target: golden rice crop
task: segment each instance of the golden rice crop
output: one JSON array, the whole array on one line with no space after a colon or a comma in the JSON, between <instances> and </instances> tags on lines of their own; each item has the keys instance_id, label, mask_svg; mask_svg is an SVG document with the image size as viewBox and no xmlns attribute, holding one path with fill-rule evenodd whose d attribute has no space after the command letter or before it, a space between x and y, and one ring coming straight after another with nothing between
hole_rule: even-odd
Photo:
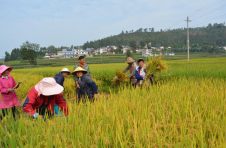
<instances>
[{"instance_id":1,"label":"golden rice crop","mask_svg":"<svg viewBox=\"0 0 226 148\"><path fill-rule=\"evenodd\" d=\"M128 81L127 75L124 73L117 70L115 73L117 74L115 75L117 76L113 77L112 82L113 86L119 86L119 85L124 83Z\"/></svg>"},{"instance_id":2,"label":"golden rice crop","mask_svg":"<svg viewBox=\"0 0 226 148\"><path fill-rule=\"evenodd\" d=\"M220 58L218 59L201 59L191 60L188 64L186 60L168 61L169 72L173 75L171 79L163 82L159 85L154 85L151 87L144 87L141 89L136 89L121 87L118 92L114 92L112 87L109 94L100 92L97 99L94 103L78 104L74 101L67 101L69 109L69 117L67 122L66 117L54 117L50 120L45 121L41 119L34 120L29 118L27 114L20 112L16 118L16 123L10 115L0 121L0 147L43 147L41 148L50 147L225 147L226 143L226 117L225 119L226 111L226 58ZM26 76L22 70L14 70L11 74L17 82L24 79L20 87L16 92L22 104L29 90L43 78L43 73L36 73ZM72 77L65 78L65 90L64 95L69 94L67 99L76 94L74 90L74 81ZM115 70L119 65L122 70L126 64L109 64L112 66L106 65L101 69L110 72L113 77ZM97 65L90 65L93 73L101 75ZM61 68L60 67L46 69L56 71ZM102 86L106 83L98 79L98 83ZM55 74L51 72L45 72L51 76ZM119 79L124 81L125 74ZM45 69L43 68L39 71L43 72ZM107 75L104 71L102 75ZM113 71L110 67L114 67ZM94 76L95 80L98 77Z\"/></svg>"},{"instance_id":3,"label":"golden rice crop","mask_svg":"<svg viewBox=\"0 0 226 148\"><path fill-rule=\"evenodd\" d=\"M149 57L149 62L146 63L147 67L146 68L148 76L150 74L162 73L160 72L164 71L167 71L168 67L164 61L163 62L163 57L159 56L161 57Z\"/></svg>"}]
</instances>

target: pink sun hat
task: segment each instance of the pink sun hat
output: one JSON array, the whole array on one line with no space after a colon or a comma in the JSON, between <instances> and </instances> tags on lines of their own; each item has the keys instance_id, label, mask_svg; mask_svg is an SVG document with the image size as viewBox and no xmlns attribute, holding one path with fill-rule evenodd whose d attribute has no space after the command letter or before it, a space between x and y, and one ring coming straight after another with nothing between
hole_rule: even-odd
<instances>
[{"instance_id":1,"label":"pink sun hat","mask_svg":"<svg viewBox=\"0 0 226 148\"><path fill-rule=\"evenodd\" d=\"M47 78L43 78L35 87L35 88L38 92L38 96L42 95L41 94L45 96L57 95L61 93L62 93L62 92L64 89L61 85L57 84L54 78L48 77Z\"/></svg>"},{"instance_id":2,"label":"pink sun hat","mask_svg":"<svg viewBox=\"0 0 226 148\"><path fill-rule=\"evenodd\" d=\"M4 72L5 72L8 68L10 73L12 71L12 67L8 67L5 65L1 65L0 68L0 78Z\"/></svg>"}]
</instances>

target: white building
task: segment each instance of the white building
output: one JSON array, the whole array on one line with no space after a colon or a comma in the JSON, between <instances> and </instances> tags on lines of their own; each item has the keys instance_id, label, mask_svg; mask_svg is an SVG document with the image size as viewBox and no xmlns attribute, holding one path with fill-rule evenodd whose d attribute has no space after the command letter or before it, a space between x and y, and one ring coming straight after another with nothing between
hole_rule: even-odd
<instances>
[{"instance_id":1,"label":"white building","mask_svg":"<svg viewBox=\"0 0 226 148\"><path fill-rule=\"evenodd\" d=\"M118 48L115 46L107 46L108 49L113 48L115 50Z\"/></svg>"},{"instance_id":2,"label":"white building","mask_svg":"<svg viewBox=\"0 0 226 148\"><path fill-rule=\"evenodd\" d=\"M123 50L122 48L123 52L124 55L127 51L128 50L130 50L132 52L130 47L128 46L123 46Z\"/></svg>"},{"instance_id":3,"label":"white building","mask_svg":"<svg viewBox=\"0 0 226 148\"><path fill-rule=\"evenodd\" d=\"M108 48L106 47L102 47L99 49L99 53L102 54L108 54Z\"/></svg>"},{"instance_id":4,"label":"white building","mask_svg":"<svg viewBox=\"0 0 226 148\"><path fill-rule=\"evenodd\" d=\"M142 56L146 57L151 56L153 56L152 49L143 49L142 52Z\"/></svg>"},{"instance_id":5,"label":"white building","mask_svg":"<svg viewBox=\"0 0 226 148\"><path fill-rule=\"evenodd\" d=\"M169 53L169 56L174 56L176 54L172 53Z\"/></svg>"},{"instance_id":6,"label":"white building","mask_svg":"<svg viewBox=\"0 0 226 148\"><path fill-rule=\"evenodd\" d=\"M63 50L58 52L57 55L57 56L61 56L66 58L67 57L71 57L82 56L86 55L84 56L90 56L87 50L79 49L63 49Z\"/></svg>"}]
</instances>

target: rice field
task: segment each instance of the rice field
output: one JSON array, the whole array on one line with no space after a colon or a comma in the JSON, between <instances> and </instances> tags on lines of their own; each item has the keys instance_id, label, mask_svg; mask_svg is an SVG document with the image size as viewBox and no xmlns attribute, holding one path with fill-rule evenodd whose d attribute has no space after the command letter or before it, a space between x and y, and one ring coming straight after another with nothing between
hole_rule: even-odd
<instances>
[{"instance_id":1,"label":"rice field","mask_svg":"<svg viewBox=\"0 0 226 148\"><path fill-rule=\"evenodd\" d=\"M41 119L35 120L29 118L22 111L20 107L17 108L18 112L15 122L11 116L4 118L0 123L0 146L13 148L16 147L35 147L39 148L60 147L66 148L81 147L166 147L226 147L226 58L205 58L201 59L193 59L188 63L184 60L167 61L168 71L156 77L158 78L154 86L134 89L128 86L121 86L116 92L111 85L111 81L114 76L116 70L122 70L126 67L126 63L102 64L89 64L91 71L92 77L99 87L98 99L94 103L78 104L74 101L69 101L76 95L73 77L68 77L65 81L65 90L64 95L67 100L69 108L69 117L67 121L65 117L55 117L50 120L45 121ZM20 101L22 104L29 90L44 77L53 76L60 71L63 67L45 67L47 68L25 69L16 69L11 74L16 81L22 81L22 85L16 91ZM102 91L101 88L108 86L108 92ZM63 66L68 68L72 71L73 65Z\"/></svg>"}]
</instances>

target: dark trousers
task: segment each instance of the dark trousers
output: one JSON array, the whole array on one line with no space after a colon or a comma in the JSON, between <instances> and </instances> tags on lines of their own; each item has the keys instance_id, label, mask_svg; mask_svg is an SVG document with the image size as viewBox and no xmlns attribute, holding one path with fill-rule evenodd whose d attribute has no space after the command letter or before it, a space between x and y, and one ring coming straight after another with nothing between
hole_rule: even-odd
<instances>
[{"instance_id":1,"label":"dark trousers","mask_svg":"<svg viewBox=\"0 0 226 148\"><path fill-rule=\"evenodd\" d=\"M135 83L131 85L134 86L132 87L136 88L137 83Z\"/></svg>"},{"instance_id":2,"label":"dark trousers","mask_svg":"<svg viewBox=\"0 0 226 148\"><path fill-rule=\"evenodd\" d=\"M41 109L41 107L38 111L39 115L43 115L41 116L47 115L49 117L53 116L52 115L52 114L47 108L45 109Z\"/></svg>"},{"instance_id":3,"label":"dark trousers","mask_svg":"<svg viewBox=\"0 0 226 148\"><path fill-rule=\"evenodd\" d=\"M47 117L50 118L52 115L51 111L48 110L48 106L51 99L51 96L50 98L47 104L46 105L43 101L43 104L39 107L38 112L40 116L41 114L44 119Z\"/></svg>"},{"instance_id":4,"label":"dark trousers","mask_svg":"<svg viewBox=\"0 0 226 148\"><path fill-rule=\"evenodd\" d=\"M7 109L2 109L2 115L4 118L7 114L8 116L8 111L10 108L5 108ZM15 106L10 109L12 109L12 113L14 118L15 118L15 113L16 109ZM2 120L2 117L1 118Z\"/></svg>"}]
</instances>

